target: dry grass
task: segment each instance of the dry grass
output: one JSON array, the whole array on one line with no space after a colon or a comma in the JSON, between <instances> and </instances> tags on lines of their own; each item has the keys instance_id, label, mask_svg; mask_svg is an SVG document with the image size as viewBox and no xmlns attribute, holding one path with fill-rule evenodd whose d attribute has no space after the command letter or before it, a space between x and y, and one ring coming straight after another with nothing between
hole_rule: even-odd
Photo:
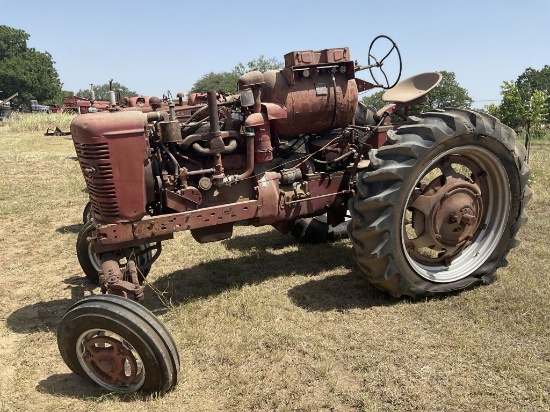
<instances>
[{"instance_id":1,"label":"dry grass","mask_svg":"<svg viewBox=\"0 0 550 412\"><path fill-rule=\"evenodd\" d=\"M200 246L185 232L166 244L162 255L151 271L145 304L161 318L173 333L181 354L182 380L174 391L161 397L141 394L122 396L107 393L70 372L57 352L55 331L62 315L74 301L95 292L82 276L73 250L86 196L71 142L69 138L45 137L40 133L13 133L0 126L0 176L0 244L4 258L0 278L0 319L0 411L135 411L178 410L201 411L289 410L312 411L542 411L550 409L550 308L547 269L550 265L547 239L550 225L547 209L550 199L550 144L535 144L532 149L535 196L529 207L531 220L521 233L523 243L510 254L510 267L500 270L497 283L443 298L413 303L388 297L367 284L352 260L348 241L318 246L301 246L270 228L236 227L232 240ZM162 291L162 300L152 289Z\"/></svg>"},{"instance_id":2,"label":"dry grass","mask_svg":"<svg viewBox=\"0 0 550 412\"><path fill-rule=\"evenodd\" d=\"M45 133L47 128L54 130L57 125L62 131L68 131L71 122L75 115L66 113L54 113L50 114L46 113L22 113L14 112L10 117L0 122L0 130L5 133L30 132L40 132Z\"/></svg>"}]
</instances>

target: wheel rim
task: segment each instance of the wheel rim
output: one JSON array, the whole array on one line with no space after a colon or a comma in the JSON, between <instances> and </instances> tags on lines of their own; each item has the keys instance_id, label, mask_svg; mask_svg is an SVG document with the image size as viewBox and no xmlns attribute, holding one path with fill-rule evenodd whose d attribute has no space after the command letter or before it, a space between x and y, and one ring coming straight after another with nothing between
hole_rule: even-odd
<instances>
[{"instance_id":1,"label":"wheel rim","mask_svg":"<svg viewBox=\"0 0 550 412\"><path fill-rule=\"evenodd\" d=\"M132 253L132 257L137 257L136 262L139 270L143 275L142 267L147 264L150 259L147 254L143 254L141 253L149 248L149 244L139 245L140 253L136 256ZM88 258L93 267L97 271L101 270L101 260L98 254L94 251L92 242L88 242ZM146 276L146 272L144 276Z\"/></svg>"},{"instance_id":2,"label":"wheel rim","mask_svg":"<svg viewBox=\"0 0 550 412\"><path fill-rule=\"evenodd\" d=\"M145 369L140 355L131 344L119 335L110 331L102 329L91 329L82 333L76 341L76 353L78 361L87 375L99 385L111 391L122 392L133 392L139 390L145 381Z\"/></svg>"},{"instance_id":3,"label":"wheel rim","mask_svg":"<svg viewBox=\"0 0 550 412\"><path fill-rule=\"evenodd\" d=\"M478 146L462 146L447 151L432 160L423 170L407 198L407 204L402 217L402 247L408 263L418 275L427 280L438 283L446 283L460 280L470 275L488 259L499 243L505 228L511 205L508 176L500 160L491 152Z\"/></svg>"},{"instance_id":4,"label":"wheel rim","mask_svg":"<svg viewBox=\"0 0 550 412\"><path fill-rule=\"evenodd\" d=\"M88 242L88 257L90 262L96 271L99 271L101 268L101 261L98 254L94 253L93 246L92 242Z\"/></svg>"}]
</instances>

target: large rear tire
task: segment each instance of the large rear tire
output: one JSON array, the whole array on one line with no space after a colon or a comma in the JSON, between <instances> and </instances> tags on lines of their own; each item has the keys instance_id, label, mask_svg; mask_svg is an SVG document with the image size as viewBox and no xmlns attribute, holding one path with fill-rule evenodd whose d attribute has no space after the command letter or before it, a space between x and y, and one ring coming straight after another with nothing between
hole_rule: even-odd
<instances>
[{"instance_id":1,"label":"large rear tire","mask_svg":"<svg viewBox=\"0 0 550 412\"><path fill-rule=\"evenodd\" d=\"M115 295L99 295L89 297L75 303L62 318L57 334L58 347L63 360L72 371L95 382L102 387L113 392L158 391L168 391L178 383L180 362L177 348L170 333L158 319L148 310L134 301Z\"/></svg>"},{"instance_id":2,"label":"large rear tire","mask_svg":"<svg viewBox=\"0 0 550 412\"><path fill-rule=\"evenodd\" d=\"M519 243L516 237L518 230L527 219L524 210L532 194L527 185L530 169L526 161L526 150L517 140L515 132L492 116L471 111L450 109L430 112L410 119L409 123L388 134L388 142L381 148L371 152L370 166L357 178L358 194L348 202L352 220L348 228L356 261L372 284L395 297L406 295L415 298L461 290L473 285L493 282L496 269L507 264L506 257L510 249Z\"/></svg>"}]
</instances>

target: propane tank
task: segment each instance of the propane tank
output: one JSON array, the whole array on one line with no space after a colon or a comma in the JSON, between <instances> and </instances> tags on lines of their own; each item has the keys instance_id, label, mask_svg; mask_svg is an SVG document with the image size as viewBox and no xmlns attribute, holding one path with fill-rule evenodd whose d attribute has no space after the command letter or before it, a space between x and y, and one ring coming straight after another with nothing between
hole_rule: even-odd
<instances>
[{"instance_id":1,"label":"propane tank","mask_svg":"<svg viewBox=\"0 0 550 412\"><path fill-rule=\"evenodd\" d=\"M354 76L353 62L349 58L349 51L345 49L328 49L323 51L293 52L285 56L286 67L282 70L271 70L264 73L264 83L261 90L262 102L276 103L287 108L287 118L273 120L272 124L279 137L291 137L301 134L326 132L332 129L349 125L353 120L358 103L358 91ZM310 60L307 56L312 56Z\"/></svg>"}]
</instances>

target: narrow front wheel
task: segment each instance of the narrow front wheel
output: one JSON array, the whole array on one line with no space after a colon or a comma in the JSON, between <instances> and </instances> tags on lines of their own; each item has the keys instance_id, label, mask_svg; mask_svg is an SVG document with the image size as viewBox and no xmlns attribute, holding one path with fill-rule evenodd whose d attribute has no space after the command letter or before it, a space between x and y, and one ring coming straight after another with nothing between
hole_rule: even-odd
<instances>
[{"instance_id":1,"label":"narrow front wheel","mask_svg":"<svg viewBox=\"0 0 550 412\"><path fill-rule=\"evenodd\" d=\"M57 335L58 348L64 361L73 372L91 380L100 386L112 392L159 391L168 391L177 384L179 375L179 355L172 337L162 323L148 310L134 301L115 295L99 295L86 298L73 305L61 320Z\"/></svg>"}]
</instances>

